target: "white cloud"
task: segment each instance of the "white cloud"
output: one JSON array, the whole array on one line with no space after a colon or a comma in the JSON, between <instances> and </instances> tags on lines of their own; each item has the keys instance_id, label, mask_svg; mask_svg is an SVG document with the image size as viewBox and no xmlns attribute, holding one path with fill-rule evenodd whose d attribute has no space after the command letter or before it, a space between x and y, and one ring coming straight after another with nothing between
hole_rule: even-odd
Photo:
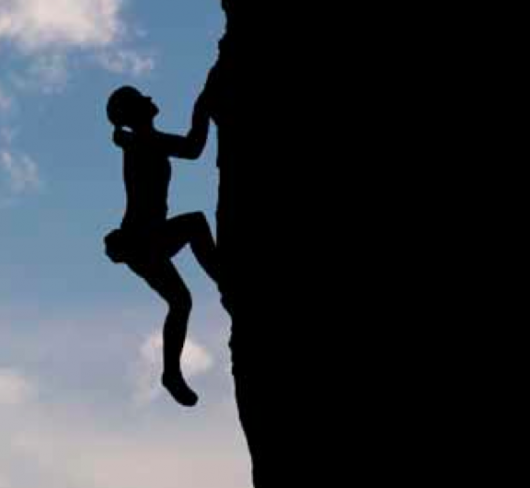
<instances>
[{"instance_id":1,"label":"white cloud","mask_svg":"<svg viewBox=\"0 0 530 488\"><path fill-rule=\"evenodd\" d=\"M149 365L161 360L161 334L145 335L145 324L163 317L157 303L143 312L100 310L96 316L84 310L75 310L82 319L72 319L68 310L63 316L43 317L42 311L28 312L0 307L0 341L8 354L5 365L15 364L17 357L31 358L26 367L32 382L15 370L7 368L0 377L18 378L9 384L26 384L26 394L18 394L19 404L10 408L0 403L0 474L0 488L146 488L246 488L251 486L249 455L236 411L228 376L221 382L227 391L193 409L184 409L169 399L139 409L130 404L130 386L125 365L144 358ZM231 395L231 408L219 403L226 395ZM154 371L158 381L160 371Z\"/></svg>"},{"instance_id":2,"label":"white cloud","mask_svg":"<svg viewBox=\"0 0 530 488\"><path fill-rule=\"evenodd\" d=\"M4 149L0 151L0 167L7 176L10 190L13 194L17 195L29 190L35 190L41 187L41 182L38 167L35 161L29 156L25 154L17 154Z\"/></svg>"},{"instance_id":3,"label":"white cloud","mask_svg":"<svg viewBox=\"0 0 530 488\"><path fill-rule=\"evenodd\" d=\"M26 52L36 52L58 47L64 49L79 47L97 47L106 46L115 41L124 29L119 17L122 4L122 0L2 0L0 7L0 39L11 41L16 46Z\"/></svg>"},{"instance_id":4,"label":"white cloud","mask_svg":"<svg viewBox=\"0 0 530 488\"><path fill-rule=\"evenodd\" d=\"M22 93L37 93L50 95L61 93L66 87L72 75L72 64L78 67L94 65L94 59L98 66L110 72L140 76L154 69L153 56L142 54L127 46L129 41L123 17L123 10L126 0L0 0L0 46L3 55L7 45L7 51L17 63L17 68L11 71L5 70L0 74L0 117L12 112L12 108ZM12 141L5 137L5 131L10 129L4 124L0 128L0 184L4 187L7 180L8 195L1 195L0 208L12 204L14 196L39 188L41 184L37 163L31 156L13 149ZM4 88L8 79L10 92Z\"/></svg>"},{"instance_id":5,"label":"white cloud","mask_svg":"<svg viewBox=\"0 0 530 488\"><path fill-rule=\"evenodd\" d=\"M19 373L11 369L0 369L0 406L18 406L27 403L32 397L35 391L34 387L29 380Z\"/></svg>"},{"instance_id":6,"label":"white cloud","mask_svg":"<svg viewBox=\"0 0 530 488\"><path fill-rule=\"evenodd\" d=\"M183 373L189 377L197 376L206 372L213 366L213 359L206 349L191 340L188 340L184 348L182 360Z\"/></svg>"},{"instance_id":7,"label":"white cloud","mask_svg":"<svg viewBox=\"0 0 530 488\"><path fill-rule=\"evenodd\" d=\"M162 353L163 345L163 338L161 332L156 332L147 337L141 346L140 351L140 357L135 380L136 384L135 399L136 404L141 406L149 403L155 400L162 392L160 381L163 365ZM202 374L209 370L213 364L213 358L207 350L192 340L188 338L183 351L181 363L184 376L188 378Z\"/></svg>"},{"instance_id":8,"label":"white cloud","mask_svg":"<svg viewBox=\"0 0 530 488\"><path fill-rule=\"evenodd\" d=\"M19 418L13 416L9 425L0 418L3 435L0 441L0 467L4 467L4 483L11 488L25 488L32 485L41 488L69 487L74 488L142 488L153 486L160 488L211 488L242 488L250 486L250 466L242 437L231 435L230 430L238 428L234 421L227 431L223 424L216 425L214 431L206 432L185 431L180 422L151 425L149 430L143 429L134 421L128 428L114 428L93 416L87 416L81 412L57 407L38 406L32 410L22 409Z\"/></svg>"},{"instance_id":9,"label":"white cloud","mask_svg":"<svg viewBox=\"0 0 530 488\"><path fill-rule=\"evenodd\" d=\"M138 53L131 44L135 38L134 29L126 29L123 14L127 0L0 0L0 49L3 55L7 50L8 56L7 68L0 73L0 117L0 155L0 184L3 195L0 195L0 209L12 205L18 195L41 187L41 182L36 161L23 151L15 151L11 141L5 137L5 131L11 129L6 125L7 115L13 119L13 106L22 104L21 94L40 94L53 95L63 92L73 75L73 65L76 69L96 66L113 73L141 76L155 69L153 55ZM8 189L7 196L5 191L6 181ZM10 59L16 62L10 65Z\"/></svg>"},{"instance_id":10,"label":"white cloud","mask_svg":"<svg viewBox=\"0 0 530 488\"><path fill-rule=\"evenodd\" d=\"M68 65L69 57L73 55L89 55L84 58L90 60L96 59L98 66L115 73L139 76L154 70L154 58L150 55L143 54L128 46L131 40L136 37L134 28L128 30L122 17L126 0L0 0L0 44L5 43L15 47L29 63L30 67L12 75L20 87L42 88L45 93L61 92L69 78ZM0 90L0 110L2 99Z\"/></svg>"},{"instance_id":11,"label":"white cloud","mask_svg":"<svg viewBox=\"0 0 530 488\"><path fill-rule=\"evenodd\" d=\"M0 488L12 488L12 485L8 482L7 478L4 477L1 471L0 472Z\"/></svg>"}]
</instances>

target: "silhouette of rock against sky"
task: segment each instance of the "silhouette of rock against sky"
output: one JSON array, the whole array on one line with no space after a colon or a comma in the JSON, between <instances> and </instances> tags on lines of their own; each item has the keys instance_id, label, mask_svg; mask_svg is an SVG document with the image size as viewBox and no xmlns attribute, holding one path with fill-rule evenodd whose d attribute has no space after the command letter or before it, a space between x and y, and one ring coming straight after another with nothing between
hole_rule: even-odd
<instances>
[{"instance_id":1,"label":"silhouette of rock against sky","mask_svg":"<svg viewBox=\"0 0 530 488\"><path fill-rule=\"evenodd\" d=\"M450 441L461 418L451 385L442 379L441 369L450 370L443 350L459 333L444 335L448 325L463 319L456 311L458 284L448 279L460 255L444 215L452 197L444 192L449 177L458 179L458 171L444 173L448 161L458 158L452 128L457 121L447 115L458 89L425 63L438 52L422 41L430 24L415 27L407 9L357 9L347 17L352 25L335 27L348 39L339 39L323 33L318 23L306 22L306 6L300 8L297 24L289 24L286 34L279 30L285 14L280 2L253 2L254 17L244 10L251 2L223 1L228 16L227 35L221 44L219 63L219 101L215 117L218 126L220 184L218 218L218 241L221 263L220 289L233 320L231 344L238 410L252 456L255 488L299 488L325 466L327 482L314 484L322 488L345 485L366 486L365 475L375 481L419 481L428 472L426 486L454 471L459 464L451 453L463 448ZM339 468L345 466L350 476L337 484L330 480ZM324 466L324 456L331 454L332 462ZM272 12L278 22L268 22Z\"/></svg>"}]
</instances>

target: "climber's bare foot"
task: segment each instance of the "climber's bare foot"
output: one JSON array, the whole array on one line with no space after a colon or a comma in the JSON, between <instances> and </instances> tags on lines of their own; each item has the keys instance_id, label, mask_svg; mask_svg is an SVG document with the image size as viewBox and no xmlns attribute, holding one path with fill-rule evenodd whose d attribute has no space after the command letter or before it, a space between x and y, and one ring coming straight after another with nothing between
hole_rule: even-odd
<instances>
[{"instance_id":1,"label":"climber's bare foot","mask_svg":"<svg viewBox=\"0 0 530 488\"><path fill-rule=\"evenodd\" d=\"M181 373L172 374L164 373L162 377L162 383L163 385L177 402L184 406L192 407L196 405L198 401L198 396L186 383Z\"/></svg>"}]
</instances>

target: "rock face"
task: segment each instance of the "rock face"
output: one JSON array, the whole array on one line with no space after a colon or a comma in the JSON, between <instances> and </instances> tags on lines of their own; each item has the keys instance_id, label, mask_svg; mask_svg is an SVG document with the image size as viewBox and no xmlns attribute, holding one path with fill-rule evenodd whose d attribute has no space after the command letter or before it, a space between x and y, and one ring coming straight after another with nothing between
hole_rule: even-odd
<instances>
[{"instance_id":1,"label":"rock face","mask_svg":"<svg viewBox=\"0 0 530 488\"><path fill-rule=\"evenodd\" d=\"M231 345L237 402L253 463L254 488L342 485L332 481L328 469L325 482L317 483L316 471L324 466L324 455L333 453L333 466L343 465L352 471L347 479L355 486L366 486L362 474L379 481L408 481L424 472L442 472L448 458L441 450L451 431L451 418L458 426L458 415L449 416L426 385L444 386L436 380L443 357L444 343L439 332L451 316L452 288L446 286L452 256L428 223L444 223L438 212L439 202L445 202L440 169L452 136L447 132L442 101L435 105L440 88L435 81L424 86L423 60L427 53L402 41L401 23L360 12L357 38L371 41L355 45L343 59L353 59L354 81L337 72L334 51L310 44L310 38L318 45L322 39L312 31L314 24L297 24L297 32L280 33L276 24L265 33L248 32L249 26L257 30L258 19L241 10L252 1L223 0L228 30L220 45L219 60L212 73L216 88L213 116L218 126L220 183L218 217L218 242L220 257L220 292L233 321ZM344 437L353 455L344 464L336 460L341 446L325 438L331 436ZM261 20L272 4L253 3ZM347 378L336 386L331 384L334 374L346 370ZM355 410L343 406L349 394L354 396ZM345 427L355 421L355 435L348 435ZM294 38L290 43L277 42L282 36ZM283 10L278 6L275 16L282 21ZM344 346L345 355L329 353ZM267 40L264 50L256 39ZM347 305L341 317L337 307ZM432 105L426 115L425 99ZM355 101L347 108L348 94ZM341 111L348 121L339 120Z\"/></svg>"},{"instance_id":2,"label":"rock face","mask_svg":"<svg viewBox=\"0 0 530 488\"><path fill-rule=\"evenodd\" d=\"M220 261L219 287L224 305L232 319L231 346L236 397L241 423L247 439L252 461L254 488L279 487L277 475L282 469L282 461L278 454L280 445L285 443L287 439L282 427L275 419L275 413L283 403L277 380L283 362L274 362L274 346L278 338L270 301L274 293L274 285L266 292L265 260L260 254L265 246L264 236L270 234L273 226L264 221L260 211L264 188L259 178L264 169L261 161L267 150L263 145L268 139L263 132L266 116L258 107L259 102L250 106L246 104L247 87L242 87L245 74L240 47L243 40L239 34L240 0L222 0L227 18L226 34L219 44L219 58L210 75L215 92L213 104L213 117L218 128L219 198L217 216L217 239Z\"/></svg>"},{"instance_id":3,"label":"rock face","mask_svg":"<svg viewBox=\"0 0 530 488\"><path fill-rule=\"evenodd\" d=\"M213 98L213 116L218 129L218 145L219 189L217 216L217 240L220 264L219 287L223 304L231 317L233 330L231 344L236 393L241 422L247 438L254 466L258 463L261 453L259 436L255 434L258 413L255 404L256 400L251 392L254 379L252 369L247 359L249 355L244 352L251 347L238 332L241 317L237 302L240 298L236 292L240 265L237 261L238 231L236 221L236 203L238 196L236 185L236 174L242 163L239 158L238 139L241 135L237 129L237 111L235 95L235 86L237 82L236 63L236 42L234 1L223 0L222 5L227 17L226 34L219 44L219 59L209 75L216 94ZM264 486L259 481L255 479L255 486Z\"/></svg>"}]
</instances>

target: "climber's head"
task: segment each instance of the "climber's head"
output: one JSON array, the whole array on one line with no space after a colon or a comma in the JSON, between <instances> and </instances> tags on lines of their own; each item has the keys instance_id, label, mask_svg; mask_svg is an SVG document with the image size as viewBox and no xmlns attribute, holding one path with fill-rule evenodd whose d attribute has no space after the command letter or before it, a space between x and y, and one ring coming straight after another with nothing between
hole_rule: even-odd
<instances>
[{"instance_id":1,"label":"climber's head","mask_svg":"<svg viewBox=\"0 0 530 488\"><path fill-rule=\"evenodd\" d=\"M134 130L138 128L152 123L155 116L159 113L159 109L153 102L151 98L143 95L140 91L133 87L129 86L123 86L112 93L107 104L107 113L109 121L116 127L128 127Z\"/></svg>"}]
</instances>

